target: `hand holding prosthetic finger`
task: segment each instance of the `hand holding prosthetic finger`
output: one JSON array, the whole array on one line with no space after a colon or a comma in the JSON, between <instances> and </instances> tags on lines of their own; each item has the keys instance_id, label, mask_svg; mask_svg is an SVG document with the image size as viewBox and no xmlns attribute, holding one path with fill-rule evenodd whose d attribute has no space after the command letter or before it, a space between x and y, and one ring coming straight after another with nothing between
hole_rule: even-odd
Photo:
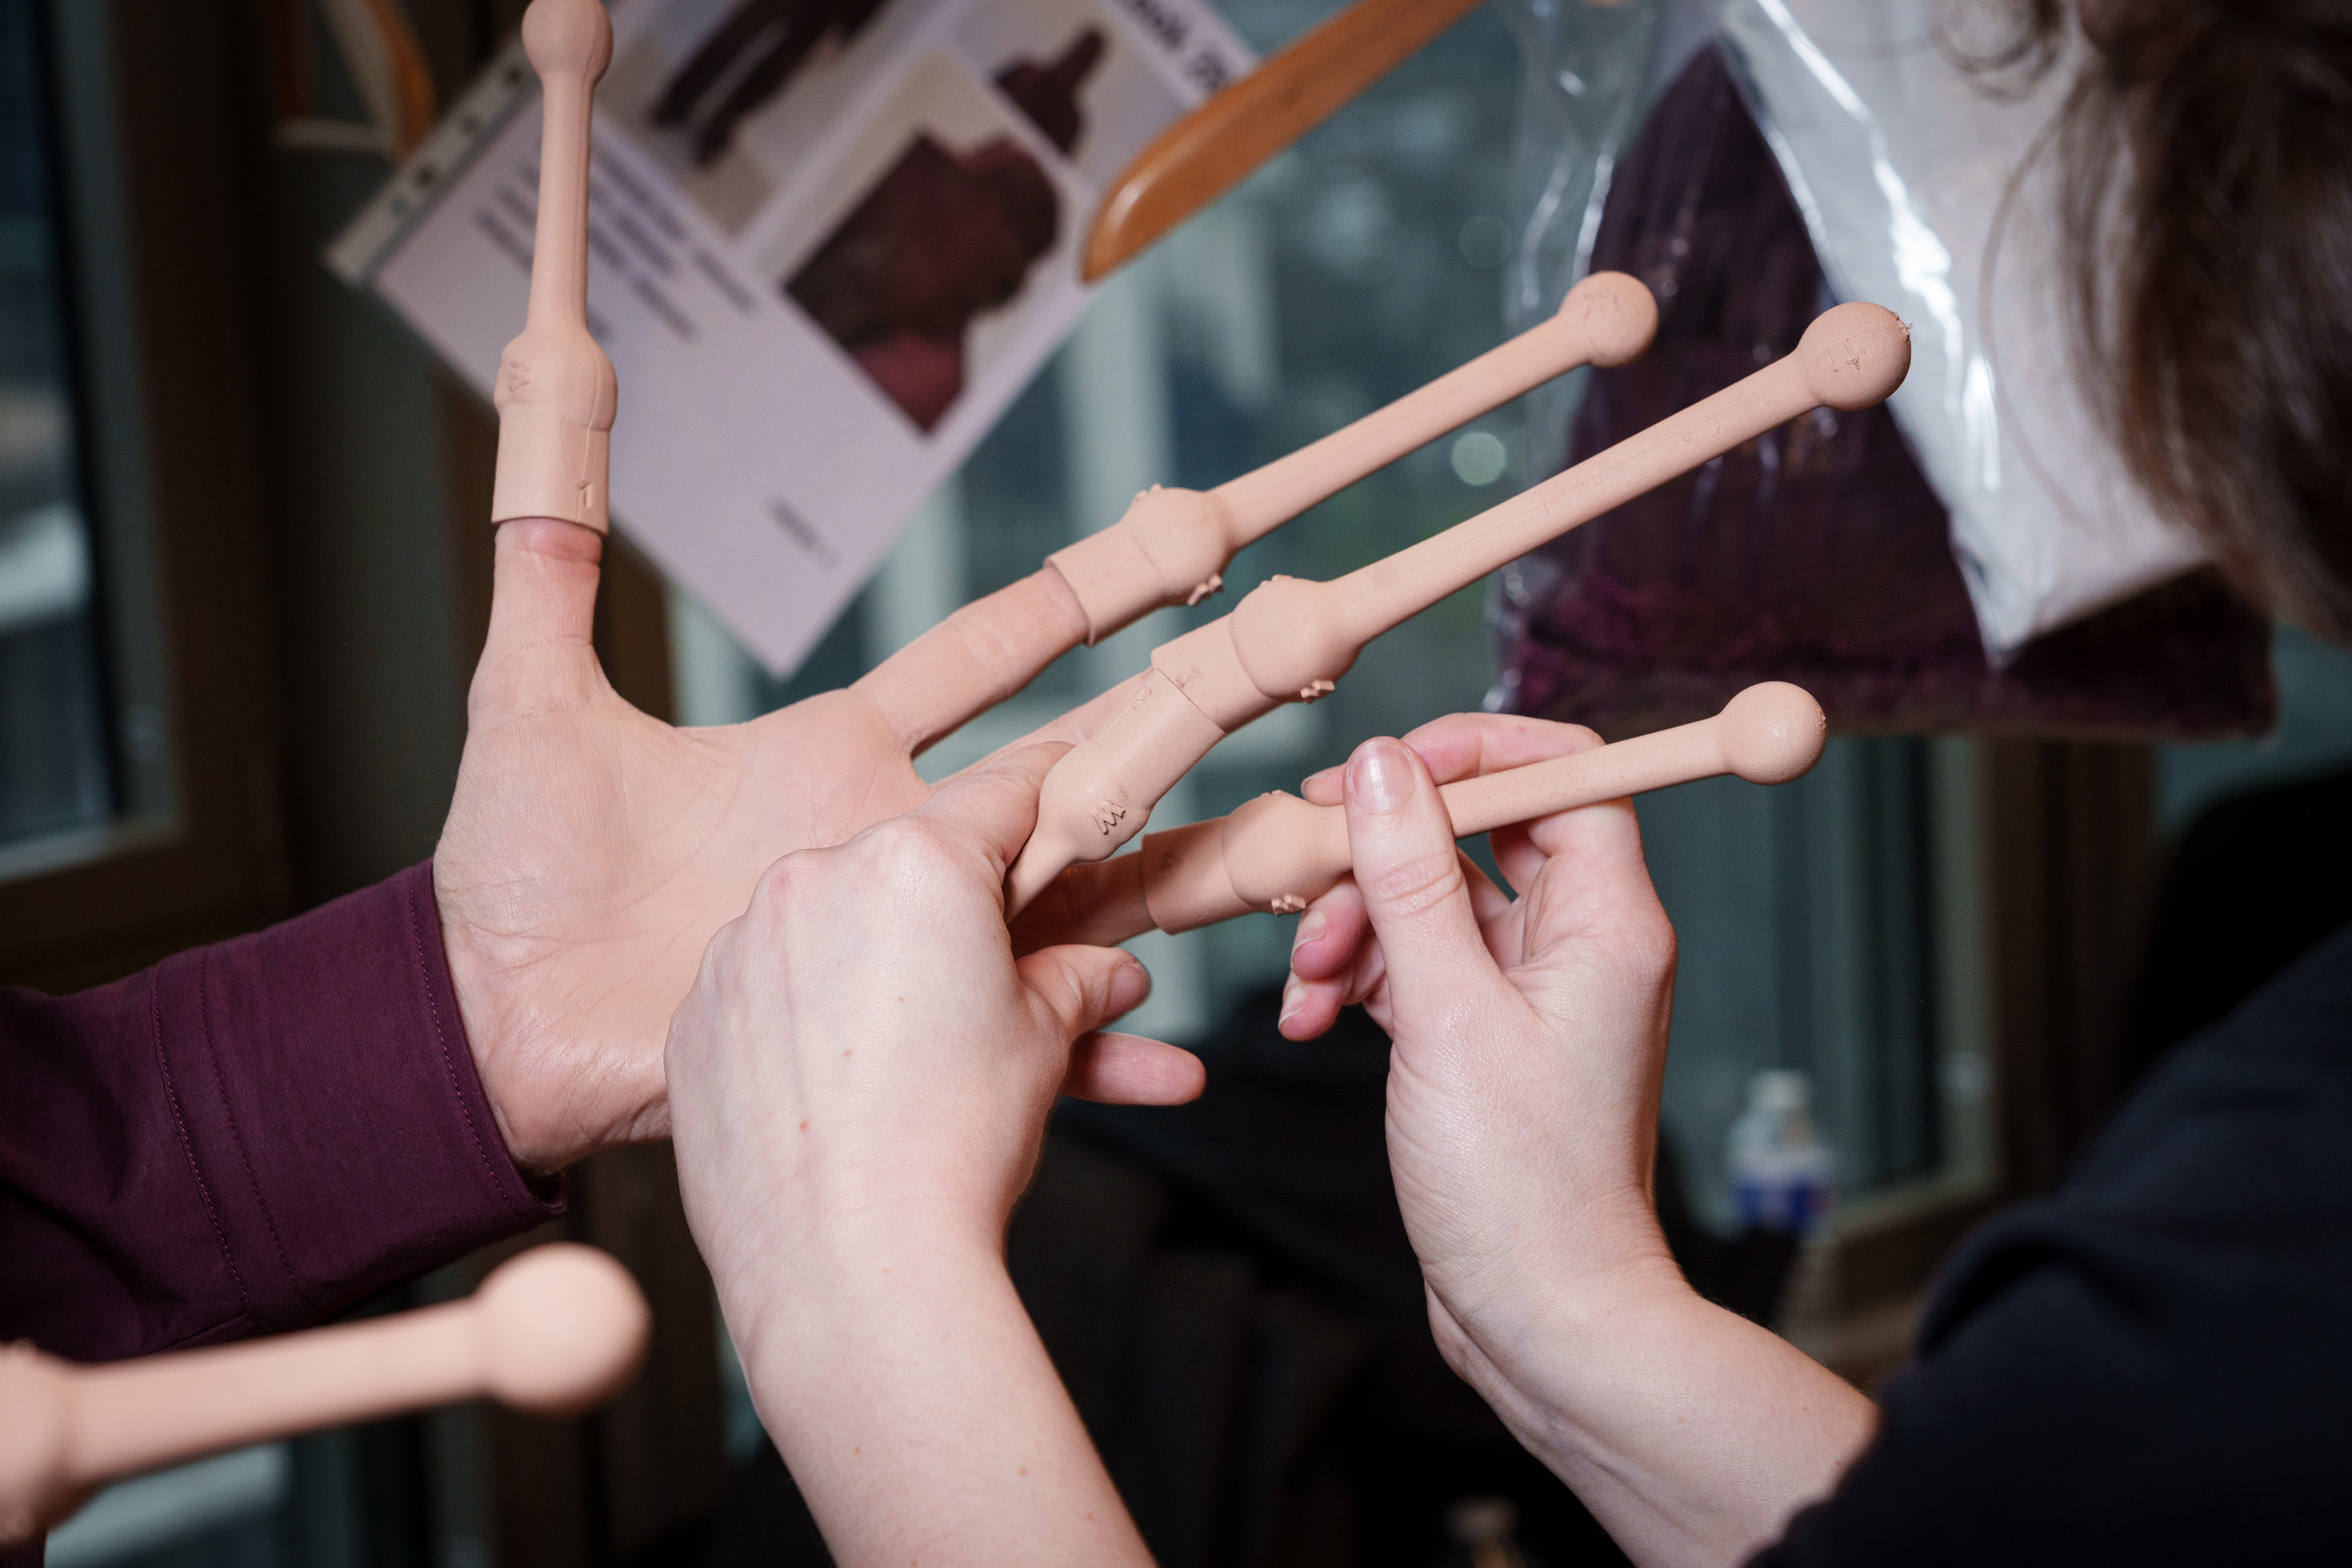
<instances>
[{"instance_id":1,"label":"hand holding prosthetic finger","mask_svg":"<svg viewBox=\"0 0 2352 1568\"><path fill-rule=\"evenodd\" d=\"M1795 1506L1825 1494L1873 1429L1869 1401L1783 1340L1694 1294L1665 1250L1651 1192L1675 958L1675 937L1647 879L1631 803L1621 800L1556 815L1533 825L1505 865L1520 895L1505 902L1466 876L1435 781L1413 748L1376 740L1359 749L1344 775L1345 808L1359 898L1381 960L1366 1004L1392 1038L1387 1137L1404 1223L1421 1261L1439 1350L1638 1561L1739 1561L1773 1535ZM1532 733L1494 736L1506 748L1543 738Z\"/></svg>"},{"instance_id":2,"label":"hand holding prosthetic finger","mask_svg":"<svg viewBox=\"0 0 2352 1568\"><path fill-rule=\"evenodd\" d=\"M1136 855L1070 867L1015 922L1016 944L1025 947L1059 941L1120 942L1150 929L1179 933L1256 911L1285 914L1301 911L1350 873L1345 820L1335 798L1320 805L1277 791L1255 799L1230 816L1145 836ZM1772 681L1748 689L1713 718L1604 747L1448 782L1440 791L1457 837L1468 837L1574 808L1727 773L1759 784L1786 783L1810 769L1827 737L1820 705L1799 688Z\"/></svg>"},{"instance_id":3,"label":"hand holding prosthetic finger","mask_svg":"<svg viewBox=\"0 0 2352 1568\"><path fill-rule=\"evenodd\" d=\"M1118 950L1063 945L1015 959L1000 911L1003 868L1032 822L1037 784L1055 752L1041 747L951 782L916 813L869 828L837 847L791 854L765 874L746 913L717 935L669 1034L669 1090L686 1207L763 1416L840 1560L906 1560L914 1543L957 1540L960 1560L1140 1562L1143 1554L1003 1270L1003 1227L1034 1165L1056 1092L1119 1082L1137 1100L1170 1102L1198 1094L1202 1072L1189 1053L1101 1029L1144 998L1149 985L1137 961Z\"/></svg>"},{"instance_id":4,"label":"hand holding prosthetic finger","mask_svg":"<svg viewBox=\"0 0 2352 1568\"><path fill-rule=\"evenodd\" d=\"M689 1210L713 1221L762 1192L762 1247L775 1247L774 1268L788 1273L802 1246L825 1243L836 1199L855 1192L858 1204L953 1211L937 1217L985 1237L998 1230L1026 1176L1026 1162L1054 1093L1088 1086L1109 1052L1159 1061L1168 1072L1148 1098L1189 1098L1200 1083L1191 1054L1144 1040L1080 1041L1144 999L1149 983L1138 962L1118 949L1059 946L1015 959L1001 913L1002 866L1033 817L1035 784L1059 749L1038 746L949 783L915 812L866 829L834 848L797 850L763 874L747 912L713 937L695 984L672 1023L665 1056L677 1138L690 1147ZM892 1128L926 1127L922 1150L898 1148ZM709 1180L720 1170L748 1189ZM803 1119L822 1137L798 1138ZM755 1268L729 1252L728 1269ZM722 1250L737 1238L720 1227Z\"/></svg>"}]
</instances>

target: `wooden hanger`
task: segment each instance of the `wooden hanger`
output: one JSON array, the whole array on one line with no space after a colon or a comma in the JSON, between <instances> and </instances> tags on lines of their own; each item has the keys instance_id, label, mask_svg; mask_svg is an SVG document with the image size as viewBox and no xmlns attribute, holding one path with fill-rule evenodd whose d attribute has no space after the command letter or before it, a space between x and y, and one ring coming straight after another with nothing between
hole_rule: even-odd
<instances>
[{"instance_id":1,"label":"wooden hanger","mask_svg":"<svg viewBox=\"0 0 2352 1568\"><path fill-rule=\"evenodd\" d=\"M381 154L397 164L416 150L432 129L437 113L436 92L421 44L404 12L390 0L275 0L269 10L276 80L277 138L281 146L305 150ZM368 114L365 123L331 119L319 114L309 19L312 5L325 21L337 54Z\"/></svg>"},{"instance_id":2,"label":"wooden hanger","mask_svg":"<svg viewBox=\"0 0 2352 1568\"><path fill-rule=\"evenodd\" d=\"M1121 172L1098 210L1082 255L1082 277L1090 282L1114 270L1379 81L1473 9L1479 0L1360 0L1298 39L1165 130Z\"/></svg>"}]
</instances>

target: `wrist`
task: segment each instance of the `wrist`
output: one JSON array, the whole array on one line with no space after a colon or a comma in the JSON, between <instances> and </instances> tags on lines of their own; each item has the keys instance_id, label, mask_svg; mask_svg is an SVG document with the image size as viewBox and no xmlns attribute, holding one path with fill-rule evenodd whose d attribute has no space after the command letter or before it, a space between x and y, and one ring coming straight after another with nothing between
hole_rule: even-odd
<instances>
[{"instance_id":1,"label":"wrist","mask_svg":"<svg viewBox=\"0 0 2352 1568\"><path fill-rule=\"evenodd\" d=\"M501 1010L495 1003L494 967L476 949L464 924L454 918L440 892L437 875L435 888L443 958L458 1010L457 1025L503 1147L514 1164L526 1171L548 1175L570 1162L545 1158L546 1151L529 1148L510 1111L504 1080L505 1055L498 1049L501 1034Z\"/></svg>"},{"instance_id":2,"label":"wrist","mask_svg":"<svg viewBox=\"0 0 2352 1568\"><path fill-rule=\"evenodd\" d=\"M936 1215L896 1220L879 1213L857 1215L854 1238L806 1231L767 1250L751 1265L732 1261L718 1268L720 1300L739 1352L763 1396L814 1408L891 1364L876 1346L933 1344L969 1322L989 1303L1005 1299L1019 1310L999 1243L972 1226L944 1223Z\"/></svg>"},{"instance_id":3,"label":"wrist","mask_svg":"<svg viewBox=\"0 0 2352 1568\"><path fill-rule=\"evenodd\" d=\"M1496 1377L1516 1381L1539 1372L1562 1345L1603 1333L1614 1316L1656 1301L1660 1292L1690 1291L1664 1240L1648 1193L1632 1187L1615 1197L1588 1197L1517 1234L1505 1233L1474 1268L1423 1264L1427 1283L1468 1343Z\"/></svg>"}]
</instances>

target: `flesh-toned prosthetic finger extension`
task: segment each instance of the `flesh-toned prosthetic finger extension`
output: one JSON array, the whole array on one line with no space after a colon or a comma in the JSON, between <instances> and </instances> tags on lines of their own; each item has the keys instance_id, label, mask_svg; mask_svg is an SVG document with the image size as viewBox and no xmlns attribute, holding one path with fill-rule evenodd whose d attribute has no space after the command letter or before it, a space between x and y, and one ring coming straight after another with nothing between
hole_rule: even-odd
<instances>
[{"instance_id":1,"label":"flesh-toned prosthetic finger extension","mask_svg":"<svg viewBox=\"0 0 2352 1568\"><path fill-rule=\"evenodd\" d=\"M0 1548L35 1539L79 1506L94 1489L115 1479L244 1445L484 1396L535 1415L572 1416L603 1403L633 1378L646 1347L651 1315L632 1277L611 1257L584 1246L559 1243L532 1250L496 1269L468 1301L235 1346L174 1353L99 1367L76 1367L18 1344L0 1351Z\"/></svg>"},{"instance_id":2,"label":"flesh-toned prosthetic finger extension","mask_svg":"<svg viewBox=\"0 0 2352 1568\"><path fill-rule=\"evenodd\" d=\"M1019 693L1057 657L1086 641L1086 614L1059 575L1048 567L965 606L882 662L851 687L883 715L914 757L984 711Z\"/></svg>"},{"instance_id":3,"label":"flesh-toned prosthetic finger extension","mask_svg":"<svg viewBox=\"0 0 2352 1568\"><path fill-rule=\"evenodd\" d=\"M1082 642L1098 642L1158 608L1197 602L1220 588L1223 572L1239 550L1313 505L1430 441L1573 368L1621 363L1642 353L1656 329L1657 307L1646 290L1626 275L1602 272L1579 283L1553 317L1396 402L1291 454L1207 492L1156 487L1139 496L1118 522L1053 555L1040 573L967 607L895 655L856 685L917 752L1025 687L1055 658Z\"/></svg>"},{"instance_id":4,"label":"flesh-toned prosthetic finger extension","mask_svg":"<svg viewBox=\"0 0 2352 1568\"><path fill-rule=\"evenodd\" d=\"M617 382L612 363L587 329L587 209L594 87L611 62L612 28L600 0L532 0L521 24L526 52L542 83L544 117L529 309L525 329L504 349L493 396L501 421L492 510L492 523L545 516L607 531L610 434L617 409Z\"/></svg>"},{"instance_id":5,"label":"flesh-toned prosthetic finger extension","mask_svg":"<svg viewBox=\"0 0 2352 1568\"><path fill-rule=\"evenodd\" d=\"M1311 805L1285 792L1258 797L1232 816L1145 836L1137 853L1072 866L1044 890L1013 924L1016 952L1064 942L1111 945L1154 928L1176 933L1252 912L1296 912L1334 885L1352 869L1344 807ZM1826 737L1825 715L1808 693L1788 683L1768 682L1745 689L1713 718L1584 752L1444 785L1440 789L1458 838L1576 808L1727 773L1759 784L1780 784L1803 775L1818 760Z\"/></svg>"},{"instance_id":6,"label":"flesh-toned prosthetic finger extension","mask_svg":"<svg viewBox=\"0 0 2352 1568\"><path fill-rule=\"evenodd\" d=\"M1328 583L1276 577L1253 591L1232 613L1155 649L1149 676L1120 715L1057 764L1041 791L1038 827L1008 879L1008 909L1016 913L1069 864L1107 858L1142 830L1155 802L1227 734L1285 702L1311 701L1331 690L1371 639L1562 533L1819 405L1849 410L1876 405L1899 385L1910 362L1909 330L1882 307L1857 303L1838 306L1817 319L1790 356L1470 520Z\"/></svg>"},{"instance_id":7,"label":"flesh-toned prosthetic finger extension","mask_svg":"<svg viewBox=\"0 0 2352 1568\"><path fill-rule=\"evenodd\" d=\"M1573 368L1625 363L1646 349L1657 325L1656 304L1645 288L1625 274L1600 272L1576 285L1554 316L1461 367L1311 445L1207 492L1157 487L1139 496L1119 522L1049 557L1049 562L1066 580L1088 616L1089 641L1100 641L1158 607L1196 603L1221 588L1222 572L1239 550L1299 514L1428 442Z\"/></svg>"}]
</instances>

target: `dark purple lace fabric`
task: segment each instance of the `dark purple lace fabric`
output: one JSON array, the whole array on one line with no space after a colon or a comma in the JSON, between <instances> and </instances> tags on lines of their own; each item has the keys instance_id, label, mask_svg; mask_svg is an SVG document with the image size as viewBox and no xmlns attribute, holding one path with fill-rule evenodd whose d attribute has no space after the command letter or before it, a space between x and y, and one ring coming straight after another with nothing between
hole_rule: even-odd
<instances>
[{"instance_id":1,"label":"dark purple lace fabric","mask_svg":"<svg viewBox=\"0 0 2352 1568\"><path fill-rule=\"evenodd\" d=\"M1816 694L1839 729L1917 732L1978 729L2175 739L2262 732L2276 712L2266 624L2206 572L2182 578L2032 643L2003 670L1990 668L1947 535L1947 514L1911 457L1891 415L1877 408L1855 415L1819 410L1598 519L1507 568L1495 590L1503 706L1624 736L1707 715L1755 680L1791 679ZM1595 373L1571 432L1571 455L1595 453L1791 351L1812 318L1832 302L1801 215L1719 55L1704 51L1661 101L1611 187L1592 266L1629 272L1653 290L1661 310L1658 339L1645 356Z\"/></svg>"}]
</instances>

